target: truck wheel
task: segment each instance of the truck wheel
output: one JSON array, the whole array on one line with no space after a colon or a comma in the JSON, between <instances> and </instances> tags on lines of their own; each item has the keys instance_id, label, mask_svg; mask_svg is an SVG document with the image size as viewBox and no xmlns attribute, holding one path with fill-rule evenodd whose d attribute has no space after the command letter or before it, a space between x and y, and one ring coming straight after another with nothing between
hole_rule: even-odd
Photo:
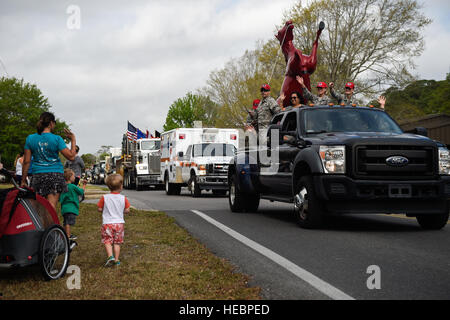
<instances>
[{"instance_id":1,"label":"truck wheel","mask_svg":"<svg viewBox=\"0 0 450 320\"><path fill-rule=\"evenodd\" d=\"M135 179L135 174L130 174L129 182L129 184L130 182L129 187L131 190L136 188L137 187L135 181L136 183L137 177Z\"/></svg>"},{"instance_id":2,"label":"truck wheel","mask_svg":"<svg viewBox=\"0 0 450 320\"><path fill-rule=\"evenodd\" d=\"M170 183L169 182L168 177L166 176L164 181L165 183L165 190L167 195L172 195L174 194L173 185Z\"/></svg>"},{"instance_id":3,"label":"truck wheel","mask_svg":"<svg viewBox=\"0 0 450 320\"><path fill-rule=\"evenodd\" d=\"M181 191L181 186L176 184L170 183L169 182L168 178L166 175L164 182L165 180L165 186L166 194L169 195L180 195Z\"/></svg>"},{"instance_id":4,"label":"truck wheel","mask_svg":"<svg viewBox=\"0 0 450 320\"><path fill-rule=\"evenodd\" d=\"M260 200L260 196L258 195L248 194L244 197L246 198L245 207L246 212L257 212L259 206Z\"/></svg>"},{"instance_id":5,"label":"truck wheel","mask_svg":"<svg viewBox=\"0 0 450 320\"><path fill-rule=\"evenodd\" d=\"M242 211L251 212L256 212L259 206L260 199L259 195L252 194L242 193L237 185L236 181L236 177L233 175L230 180L229 191L229 205L232 212L244 212Z\"/></svg>"},{"instance_id":6,"label":"truck wheel","mask_svg":"<svg viewBox=\"0 0 450 320\"><path fill-rule=\"evenodd\" d=\"M229 191L229 205L232 212L243 212L245 208L245 201L244 196L240 191L236 183L236 177L233 175L230 180Z\"/></svg>"},{"instance_id":7,"label":"truck wheel","mask_svg":"<svg viewBox=\"0 0 450 320\"><path fill-rule=\"evenodd\" d=\"M139 183L139 179L137 178L136 177L135 184L135 190L137 191L141 191L142 189L142 187Z\"/></svg>"},{"instance_id":8,"label":"truck wheel","mask_svg":"<svg viewBox=\"0 0 450 320\"><path fill-rule=\"evenodd\" d=\"M201 196L201 189L200 189L198 184L196 180L196 176L195 175L191 175L191 177L189 181L189 187L192 197L196 198Z\"/></svg>"},{"instance_id":9,"label":"truck wheel","mask_svg":"<svg viewBox=\"0 0 450 320\"><path fill-rule=\"evenodd\" d=\"M445 213L447 214L438 214L420 215L416 216L417 221L419 224L423 229L432 230L439 230L443 228L448 222L449 217L449 213Z\"/></svg>"},{"instance_id":10,"label":"truck wheel","mask_svg":"<svg viewBox=\"0 0 450 320\"><path fill-rule=\"evenodd\" d=\"M317 199L313 185L312 176L302 176L297 184L296 193L294 200L294 210L295 218L300 227L310 229L316 228L322 225L324 219L324 215L325 209L321 202Z\"/></svg>"},{"instance_id":11,"label":"truck wheel","mask_svg":"<svg viewBox=\"0 0 450 320\"><path fill-rule=\"evenodd\" d=\"M126 173L127 172L124 172L123 181L124 189L128 189L128 177Z\"/></svg>"}]
</instances>

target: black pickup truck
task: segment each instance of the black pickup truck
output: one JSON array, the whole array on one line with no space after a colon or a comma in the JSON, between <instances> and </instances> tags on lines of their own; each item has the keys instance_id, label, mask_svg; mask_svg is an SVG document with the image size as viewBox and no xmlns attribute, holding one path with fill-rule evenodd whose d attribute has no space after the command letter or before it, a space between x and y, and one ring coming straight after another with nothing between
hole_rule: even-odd
<instances>
[{"instance_id":1,"label":"black pickup truck","mask_svg":"<svg viewBox=\"0 0 450 320\"><path fill-rule=\"evenodd\" d=\"M415 218L424 229L441 229L447 224L449 216L450 178L450 155L445 145L427 138L425 128L416 128L415 133L404 133L393 119L384 111L376 108L347 106L316 106L298 108L275 115L268 130L267 140L261 145L240 150L230 164L228 174L230 210L234 212L257 211L261 199L294 203L295 218L302 228L318 228L328 214L362 213L400 213Z\"/></svg>"}]
</instances>

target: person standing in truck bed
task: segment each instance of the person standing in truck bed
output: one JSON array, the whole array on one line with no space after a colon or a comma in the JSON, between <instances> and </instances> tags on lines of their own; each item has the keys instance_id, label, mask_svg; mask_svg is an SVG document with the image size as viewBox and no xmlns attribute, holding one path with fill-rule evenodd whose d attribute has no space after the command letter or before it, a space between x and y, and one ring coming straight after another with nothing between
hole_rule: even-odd
<instances>
[{"instance_id":1,"label":"person standing in truck bed","mask_svg":"<svg viewBox=\"0 0 450 320\"><path fill-rule=\"evenodd\" d=\"M296 79L299 83L302 88L303 93L303 97L308 101L316 105L327 105L333 101L326 95L327 88L327 84L324 82L318 82L317 86L318 94L319 95L314 95L309 91L304 83L303 78L297 75Z\"/></svg>"},{"instance_id":2,"label":"person standing in truck bed","mask_svg":"<svg viewBox=\"0 0 450 320\"><path fill-rule=\"evenodd\" d=\"M274 115L282 111L281 107L278 104L274 98L270 96L270 92L271 88L268 84L263 84L260 89L262 98L260 103L257 109L256 108L257 115L258 131L267 130L271 120Z\"/></svg>"},{"instance_id":3,"label":"person standing in truck bed","mask_svg":"<svg viewBox=\"0 0 450 320\"><path fill-rule=\"evenodd\" d=\"M342 95L338 93L334 90L334 83L330 81L329 85L330 89L330 93L333 98L337 100L337 104L342 105L342 104L347 105L359 104L357 100L354 96L354 88L355 86L353 82L347 82L345 85L345 93Z\"/></svg>"}]
</instances>

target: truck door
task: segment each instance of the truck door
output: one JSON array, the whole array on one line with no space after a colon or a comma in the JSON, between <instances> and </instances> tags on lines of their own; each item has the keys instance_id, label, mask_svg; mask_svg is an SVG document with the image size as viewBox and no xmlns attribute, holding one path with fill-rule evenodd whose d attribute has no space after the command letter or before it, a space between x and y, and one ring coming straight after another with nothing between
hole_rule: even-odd
<instances>
[{"instance_id":1,"label":"truck door","mask_svg":"<svg viewBox=\"0 0 450 320\"><path fill-rule=\"evenodd\" d=\"M278 153L279 151L278 143L273 143L273 142L267 145L258 145L258 162L260 169L259 176L260 182L264 188L264 192L266 192L269 194L278 194L282 191L278 189L280 184L278 172L280 166ZM284 114L281 114L274 117L271 124L280 124Z\"/></svg>"},{"instance_id":2,"label":"truck door","mask_svg":"<svg viewBox=\"0 0 450 320\"><path fill-rule=\"evenodd\" d=\"M278 148L279 160L279 166L276 179L278 186L277 190L285 195L290 195L292 188L292 184L293 164L296 156L300 150L300 147L288 143L281 139L280 144ZM299 113L295 111L291 111L291 112L287 114L282 124L282 132L291 133L297 140L299 136L297 128Z\"/></svg>"}]
</instances>

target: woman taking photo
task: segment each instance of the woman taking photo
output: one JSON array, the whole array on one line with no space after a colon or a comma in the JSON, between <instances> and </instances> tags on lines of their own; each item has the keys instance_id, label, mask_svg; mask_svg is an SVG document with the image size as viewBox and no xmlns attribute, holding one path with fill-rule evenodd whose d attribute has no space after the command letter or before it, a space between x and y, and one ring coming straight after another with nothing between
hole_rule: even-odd
<instances>
[{"instance_id":1,"label":"woman taking photo","mask_svg":"<svg viewBox=\"0 0 450 320\"><path fill-rule=\"evenodd\" d=\"M71 142L71 149L68 149L63 139L58 135L52 133L56 125L56 120L54 115L49 112L43 112L37 124L37 133L28 136L25 144L21 186L27 186L27 177L32 155L33 157L32 167L33 177L31 187L39 194L47 199L53 206L56 209L60 194L67 191L67 188L63 174L64 170L59 155L60 151L67 160L73 160L76 155L76 139L74 134L68 129L64 129L67 137Z\"/></svg>"}]
</instances>

